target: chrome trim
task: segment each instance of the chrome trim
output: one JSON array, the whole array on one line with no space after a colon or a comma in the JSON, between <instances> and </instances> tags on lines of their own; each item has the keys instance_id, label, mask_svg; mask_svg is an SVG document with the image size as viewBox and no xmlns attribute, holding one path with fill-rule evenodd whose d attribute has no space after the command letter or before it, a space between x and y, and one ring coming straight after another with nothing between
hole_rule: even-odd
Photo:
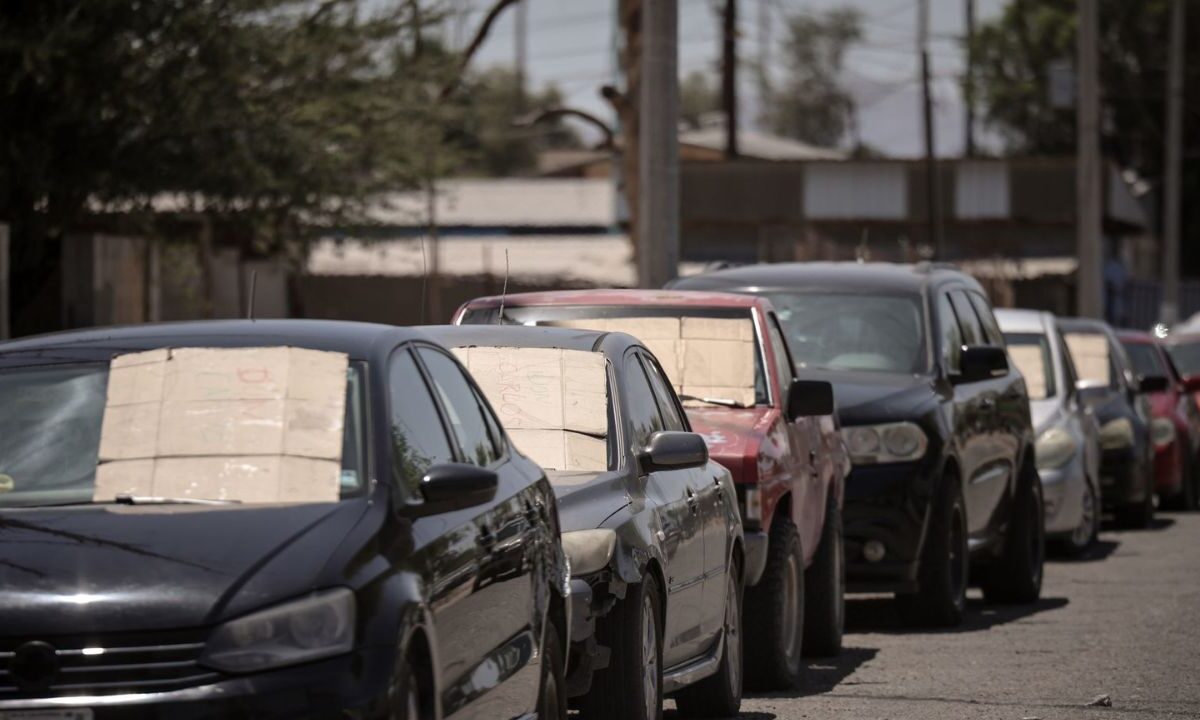
<instances>
[{"instance_id":1,"label":"chrome trim","mask_svg":"<svg viewBox=\"0 0 1200 720\"><path fill-rule=\"evenodd\" d=\"M700 657L663 673L663 694L667 695L695 683L716 673L723 655L725 637L723 628L709 655Z\"/></svg>"},{"instance_id":2,"label":"chrome trim","mask_svg":"<svg viewBox=\"0 0 1200 720\"><path fill-rule=\"evenodd\" d=\"M205 643L188 643L186 644L143 646L137 647L133 646L127 647L123 646L110 648L104 647L99 649L104 651L91 656L101 656L119 653L150 652L179 652L204 649ZM57 654L71 656L84 655L83 649L58 649ZM0 653L0 658L4 658L4 654ZM88 649L98 646L89 646Z\"/></svg>"}]
</instances>

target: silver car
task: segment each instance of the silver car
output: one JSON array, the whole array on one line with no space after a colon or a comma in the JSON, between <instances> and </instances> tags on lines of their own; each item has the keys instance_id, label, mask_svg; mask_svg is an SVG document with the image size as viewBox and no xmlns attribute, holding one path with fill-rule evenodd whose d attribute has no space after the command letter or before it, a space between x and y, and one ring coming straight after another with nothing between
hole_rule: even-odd
<instances>
[{"instance_id":1,"label":"silver car","mask_svg":"<svg viewBox=\"0 0 1200 720\"><path fill-rule=\"evenodd\" d=\"M1036 436L1036 461L1044 490L1046 533L1069 553L1081 554L1095 541L1101 523L1101 509L1099 432L1092 412L1079 397L1075 367L1054 315L1044 311L1000 309L995 312L1007 343L1012 362L1026 378L1032 419Z\"/></svg>"}]
</instances>

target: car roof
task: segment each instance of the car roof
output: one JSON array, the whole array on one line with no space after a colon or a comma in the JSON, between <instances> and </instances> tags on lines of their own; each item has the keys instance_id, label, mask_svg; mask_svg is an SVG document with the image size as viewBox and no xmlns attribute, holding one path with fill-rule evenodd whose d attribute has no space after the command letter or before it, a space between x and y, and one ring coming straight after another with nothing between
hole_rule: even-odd
<instances>
[{"instance_id":1,"label":"car roof","mask_svg":"<svg viewBox=\"0 0 1200 720\"><path fill-rule=\"evenodd\" d=\"M428 339L421 330L378 324L322 320L213 320L204 321L160 323L66 331L0 343L0 364L28 364L31 356L44 358L49 362L101 360L115 355L166 347L245 347L288 346L345 353L357 359L367 359L382 340L390 345L410 339Z\"/></svg>"},{"instance_id":2,"label":"car roof","mask_svg":"<svg viewBox=\"0 0 1200 720\"><path fill-rule=\"evenodd\" d=\"M1003 333L1027 333L1046 334L1050 314L1044 311L1024 309L998 308L993 311Z\"/></svg>"},{"instance_id":3,"label":"car roof","mask_svg":"<svg viewBox=\"0 0 1200 720\"><path fill-rule=\"evenodd\" d=\"M684 289L714 289L729 288L786 290L801 285L808 289L826 288L839 290L856 289L919 293L932 284L956 280L982 292L982 287L970 276L950 266L931 263L906 264L877 262L871 263L845 262L799 262L795 263L760 264L725 269L677 280L673 287Z\"/></svg>"},{"instance_id":4,"label":"car roof","mask_svg":"<svg viewBox=\"0 0 1200 720\"><path fill-rule=\"evenodd\" d=\"M445 346L451 348L481 346L488 347L520 347L574 350L592 352L602 352L614 357L622 354L627 347L642 344L626 333L594 331L569 328L520 326L516 325L446 325L423 328L433 339Z\"/></svg>"},{"instance_id":5,"label":"car roof","mask_svg":"<svg viewBox=\"0 0 1200 720\"><path fill-rule=\"evenodd\" d=\"M726 292L706 292L686 290L606 289L535 292L483 297L472 300L466 306L472 308L488 308L499 307L502 301L508 307L591 305L640 305L658 307L694 306L701 307L749 308L768 301L751 296Z\"/></svg>"}]
</instances>

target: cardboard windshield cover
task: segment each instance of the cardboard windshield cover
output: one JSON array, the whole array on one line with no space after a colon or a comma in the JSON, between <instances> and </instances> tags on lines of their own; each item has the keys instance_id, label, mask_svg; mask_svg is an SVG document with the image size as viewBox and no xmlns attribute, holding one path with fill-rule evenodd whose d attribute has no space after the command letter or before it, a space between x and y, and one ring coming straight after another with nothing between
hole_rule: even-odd
<instances>
[{"instance_id":1,"label":"cardboard windshield cover","mask_svg":"<svg viewBox=\"0 0 1200 720\"><path fill-rule=\"evenodd\" d=\"M1014 364L1024 377L1030 399L1037 400L1046 399L1047 387L1046 382L1047 376L1043 348L1039 345L1025 345L1011 344L1008 349Z\"/></svg>"},{"instance_id":2,"label":"cardboard windshield cover","mask_svg":"<svg viewBox=\"0 0 1200 720\"><path fill-rule=\"evenodd\" d=\"M118 356L111 362L94 495L96 501L108 501L119 495L230 500L252 503L338 501L342 455L348 361L345 354L284 347L256 348L196 348L162 349Z\"/></svg>"},{"instance_id":3,"label":"cardboard windshield cover","mask_svg":"<svg viewBox=\"0 0 1200 720\"><path fill-rule=\"evenodd\" d=\"M605 471L608 466L607 430L608 418L607 374L604 355L592 352L548 348L482 347L456 348L455 353L472 374L515 444L524 453L546 469L566 471Z\"/></svg>"},{"instance_id":4,"label":"cardboard windshield cover","mask_svg":"<svg viewBox=\"0 0 1200 720\"><path fill-rule=\"evenodd\" d=\"M1066 335L1067 345L1079 377L1085 380L1108 385L1111 381L1107 339L1104 335L1093 333L1071 333Z\"/></svg>"},{"instance_id":5,"label":"cardboard windshield cover","mask_svg":"<svg viewBox=\"0 0 1200 720\"><path fill-rule=\"evenodd\" d=\"M746 406L755 405L756 339L753 322L750 318L633 317L578 319L545 322L538 324L611 332L622 332L634 336L654 354L678 393L695 397L729 399Z\"/></svg>"}]
</instances>

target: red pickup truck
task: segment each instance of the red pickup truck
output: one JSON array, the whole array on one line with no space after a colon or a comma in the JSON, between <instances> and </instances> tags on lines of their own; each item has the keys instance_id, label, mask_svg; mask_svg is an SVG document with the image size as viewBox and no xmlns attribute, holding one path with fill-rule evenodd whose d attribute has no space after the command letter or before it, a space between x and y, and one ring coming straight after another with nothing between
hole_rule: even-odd
<instances>
[{"instance_id":1,"label":"red pickup truck","mask_svg":"<svg viewBox=\"0 0 1200 720\"><path fill-rule=\"evenodd\" d=\"M844 479L851 468L834 413L832 391L828 382L798 378L771 301L761 297L709 292L641 290L589 290L518 294L476 299L462 306L455 315L455 324L508 324L561 326L629 333L643 342L656 356L683 401L693 430L705 436L712 458L729 468L736 483L745 530L746 608L746 685L760 690L793 688L800 680L803 656L832 656L840 652L844 615L844 565L841 518Z\"/></svg>"}]
</instances>

